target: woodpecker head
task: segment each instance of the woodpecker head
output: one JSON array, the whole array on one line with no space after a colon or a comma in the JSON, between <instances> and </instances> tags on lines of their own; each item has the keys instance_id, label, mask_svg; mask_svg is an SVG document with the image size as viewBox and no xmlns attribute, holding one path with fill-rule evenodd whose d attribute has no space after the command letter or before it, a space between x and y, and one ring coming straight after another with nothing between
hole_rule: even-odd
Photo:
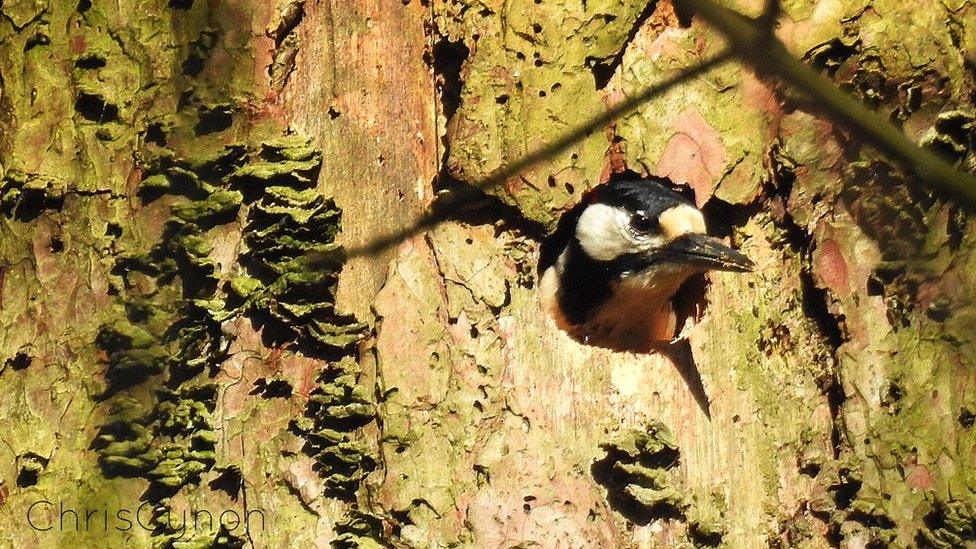
<instances>
[{"instance_id":1,"label":"woodpecker head","mask_svg":"<svg viewBox=\"0 0 976 549\"><path fill-rule=\"evenodd\" d=\"M659 180L628 180L612 182L597 189L588 201L580 205L557 234L558 257L549 265L540 265L544 270L542 290L552 305L559 326L582 339L614 348L642 348L648 341L667 340L673 335L674 321L670 298L688 277L710 270L748 272L754 265L746 256L707 234L703 215L694 205ZM599 341L608 338L622 338L629 341Z\"/></svg>"},{"instance_id":2,"label":"woodpecker head","mask_svg":"<svg viewBox=\"0 0 976 549\"><path fill-rule=\"evenodd\" d=\"M655 272L669 273L676 272L702 272L707 270L750 271L754 265L747 257L713 237L707 236L703 214L690 202L660 182L646 181L620 181L608 184L597 192L592 201L582 211L575 227L575 235L582 252L594 260L617 265L621 278Z\"/></svg>"}]
</instances>

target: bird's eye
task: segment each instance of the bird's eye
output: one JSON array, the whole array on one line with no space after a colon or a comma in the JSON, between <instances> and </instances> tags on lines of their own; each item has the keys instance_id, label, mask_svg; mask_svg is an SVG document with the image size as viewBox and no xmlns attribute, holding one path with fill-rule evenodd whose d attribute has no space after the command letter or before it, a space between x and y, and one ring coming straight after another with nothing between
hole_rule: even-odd
<instances>
[{"instance_id":1,"label":"bird's eye","mask_svg":"<svg viewBox=\"0 0 976 549\"><path fill-rule=\"evenodd\" d=\"M648 217L642 212L637 212L631 216L630 225L633 230L639 233L649 233L653 231L657 228L657 220Z\"/></svg>"}]
</instances>

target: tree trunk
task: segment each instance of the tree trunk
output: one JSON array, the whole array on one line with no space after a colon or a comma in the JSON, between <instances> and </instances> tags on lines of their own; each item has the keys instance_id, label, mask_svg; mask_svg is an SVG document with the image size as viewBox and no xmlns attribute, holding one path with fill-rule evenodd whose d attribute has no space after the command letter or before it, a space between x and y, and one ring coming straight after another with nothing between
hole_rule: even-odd
<instances>
[{"instance_id":1,"label":"tree trunk","mask_svg":"<svg viewBox=\"0 0 976 549\"><path fill-rule=\"evenodd\" d=\"M0 440L0 546L122 545L174 547L403 546L953 546L976 543L976 394L971 382L976 361L976 230L967 212L927 192L850 134L830 125L803 95L732 61L672 89L485 192L476 205L448 212L448 220L387 250L329 263L337 244L352 249L409 226L438 199L461 193L624 100L721 51L722 36L661 0L368 1L6 0L0 9ZM661 352L637 355L582 346L558 330L538 304L536 267L540 239L586 191L622 170L671 178L703 207L711 229L757 262L752 274L716 274L683 292L680 305L690 313L680 341ZM793 52L964 169L976 169L976 31L971 4L962 0L785 2L777 33ZM764 2L739 0L730 6L757 16Z\"/></svg>"}]
</instances>

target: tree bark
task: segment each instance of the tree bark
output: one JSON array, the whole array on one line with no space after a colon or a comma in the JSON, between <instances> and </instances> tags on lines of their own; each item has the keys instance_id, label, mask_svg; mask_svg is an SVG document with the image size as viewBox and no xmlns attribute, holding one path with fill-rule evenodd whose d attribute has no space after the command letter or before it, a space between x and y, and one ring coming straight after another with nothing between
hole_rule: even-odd
<instances>
[{"instance_id":1,"label":"tree bark","mask_svg":"<svg viewBox=\"0 0 976 549\"><path fill-rule=\"evenodd\" d=\"M722 36L661 0L374 1L8 0L0 5L0 389L0 543L12 546L450 546L957 546L976 543L976 398L970 382L976 362L976 231L968 213L925 190L851 135L826 122L801 93L732 61L675 87L496 186L475 191L480 200L389 250L336 263L307 261L411 226L436 200L467 193L505 166L553 142L595 115L723 50ZM538 303L536 265L540 240L588 190L624 170L672 179L704 209L712 233L726 238L758 264L754 274L714 274L683 291L679 305L690 314L680 342L651 354L618 353L578 344L556 328ZM976 169L976 28L968 1L785 2L776 33L792 51L927 146ZM764 2L740 0L727 5L756 17Z\"/></svg>"}]
</instances>

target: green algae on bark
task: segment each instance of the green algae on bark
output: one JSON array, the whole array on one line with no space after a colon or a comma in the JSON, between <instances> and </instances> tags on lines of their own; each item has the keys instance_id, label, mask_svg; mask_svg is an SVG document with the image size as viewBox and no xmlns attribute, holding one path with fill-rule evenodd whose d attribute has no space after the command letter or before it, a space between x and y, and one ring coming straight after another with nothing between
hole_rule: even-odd
<instances>
[{"instance_id":1,"label":"green algae on bark","mask_svg":"<svg viewBox=\"0 0 976 549\"><path fill-rule=\"evenodd\" d=\"M468 183L483 180L499 168L544 145L571 128L573 124L605 110L601 73L627 42L634 25L648 3L631 0L592 1L584 3L517 1L496 8L470 9L466 2L446 2L439 4L434 23L444 44L462 44L468 53L458 74L444 74L445 79L460 79L459 105L449 105L443 96L449 147L446 167L451 176ZM560 210L567 208L580 199L581 193L600 181L603 160L610 143L600 133L585 137L571 150L487 191L518 207L525 217L554 228ZM451 48L434 49L434 67L450 66L451 60L438 61L438 52L449 56Z\"/></svg>"}]
</instances>

